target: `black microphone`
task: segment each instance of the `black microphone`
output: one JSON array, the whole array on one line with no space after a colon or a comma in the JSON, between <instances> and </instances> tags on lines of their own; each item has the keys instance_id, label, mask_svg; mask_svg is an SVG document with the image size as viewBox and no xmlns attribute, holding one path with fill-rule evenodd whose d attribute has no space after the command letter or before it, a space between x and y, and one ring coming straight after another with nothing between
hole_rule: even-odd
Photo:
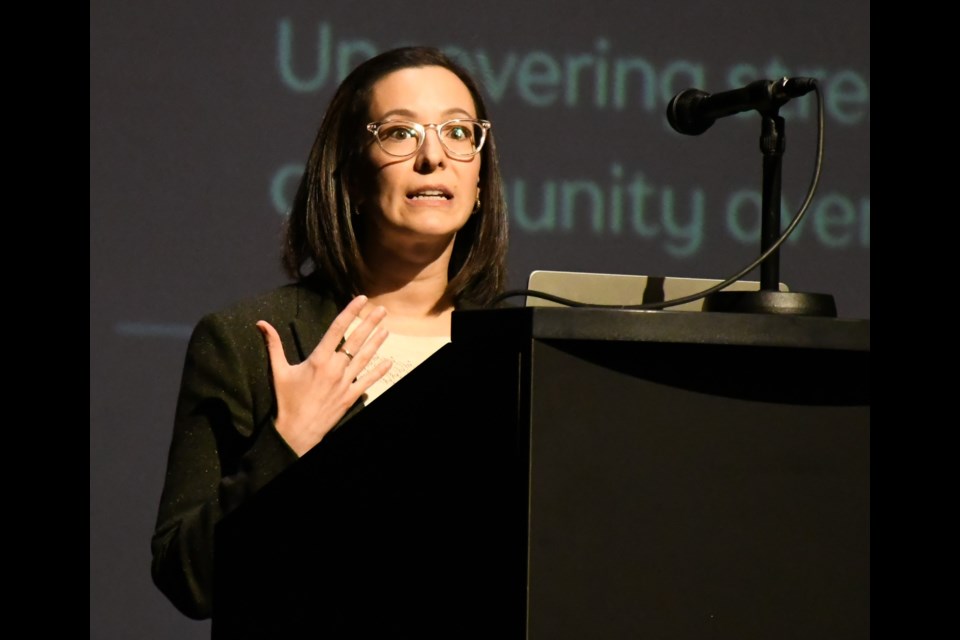
<instances>
[{"instance_id":1,"label":"black microphone","mask_svg":"<svg viewBox=\"0 0 960 640\"><path fill-rule=\"evenodd\" d=\"M667 109L667 118L673 129L680 133L688 135L699 135L708 129L718 118L752 109L762 112L777 109L790 99L804 95L815 88L816 80L812 78L784 78L775 81L765 80L757 80L741 88L712 94L696 89L687 89L677 94L669 103Z\"/></svg>"}]
</instances>

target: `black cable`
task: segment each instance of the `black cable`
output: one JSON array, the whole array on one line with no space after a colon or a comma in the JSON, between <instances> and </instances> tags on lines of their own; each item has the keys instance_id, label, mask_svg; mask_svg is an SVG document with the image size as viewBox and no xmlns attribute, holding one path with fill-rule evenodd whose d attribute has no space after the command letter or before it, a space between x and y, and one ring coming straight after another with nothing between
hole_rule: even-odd
<instances>
[{"instance_id":1,"label":"black cable","mask_svg":"<svg viewBox=\"0 0 960 640\"><path fill-rule=\"evenodd\" d=\"M805 198L799 210L777 241L752 262L732 276L727 278L719 283L700 292L671 300L645 303L637 305L610 305L586 303L565 298L537 290L521 289L504 291L493 300L489 306L494 307L504 300L518 296L535 297L572 307L602 308L626 310L657 310L698 300L735 282L757 267L780 247L797 226L807 211L815 193L820 179L823 155L824 117L823 98L818 81L812 79L813 88L816 94L818 111L817 116L818 130L815 165L812 179Z\"/></svg>"}]
</instances>

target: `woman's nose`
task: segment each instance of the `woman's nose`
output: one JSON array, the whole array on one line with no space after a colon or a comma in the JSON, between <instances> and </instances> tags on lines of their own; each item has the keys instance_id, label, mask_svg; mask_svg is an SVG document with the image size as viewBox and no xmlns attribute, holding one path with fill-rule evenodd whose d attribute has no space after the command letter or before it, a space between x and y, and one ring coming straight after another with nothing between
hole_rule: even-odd
<instances>
[{"instance_id":1,"label":"woman's nose","mask_svg":"<svg viewBox=\"0 0 960 640\"><path fill-rule=\"evenodd\" d=\"M439 132L436 125L425 125L425 135L424 140L418 152L416 163L416 169L421 172L430 171L445 163L446 153L440 141Z\"/></svg>"}]
</instances>

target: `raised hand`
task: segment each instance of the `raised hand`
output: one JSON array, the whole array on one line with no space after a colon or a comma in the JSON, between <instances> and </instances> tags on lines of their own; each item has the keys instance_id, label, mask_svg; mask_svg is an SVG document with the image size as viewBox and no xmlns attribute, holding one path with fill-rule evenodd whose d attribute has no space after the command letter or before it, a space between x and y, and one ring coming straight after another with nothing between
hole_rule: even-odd
<instances>
[{"instance_id":1,"label":"raised hand","mask_svg":"<svg viewBox=\"0 0 960 640\"><path fill-rule=\"evenodd\" d=\"M360 295L353 299L334 320L313 352L302 363L291 365L287 360L279 335L274 327L265 321L256 322L264 336L269 355L277 403L276 430L292 449L300 456L317 444L337 423L364 392L390 369L391 362L385 359L364 375L358 377L387 337L388 331L379 326L387 312L381 305L371 310L342 346L338 348L352 322L360 316L368 301L366 296Z\"/></svg>"}]
</instances>

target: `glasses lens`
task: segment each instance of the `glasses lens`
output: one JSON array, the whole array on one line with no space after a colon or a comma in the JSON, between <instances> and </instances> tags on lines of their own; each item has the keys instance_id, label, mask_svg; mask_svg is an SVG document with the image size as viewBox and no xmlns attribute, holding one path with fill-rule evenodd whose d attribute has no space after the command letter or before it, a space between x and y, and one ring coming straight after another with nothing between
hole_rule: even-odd
<instances>
[{"instance_id":1,"label":"glasses lens","mask_svg":"<svg viewBox=\"0 0 960 640\"><path fill-rule=\"evenodd\" d=\"M442 125L439 132L441 141L448 151L458 156L472 156L481 148L485 132L484 128L477 123L466 120L453 120Z\"/></svg>"},{"instance_id":2,"label":"glasses lens","mask_svg":"<svg viewBox=\"0 0 960 640\"><path fill-rule=\"evenodd\" d=\"M421 125L406 121L394 121L368 125L368 129L375 132L380 147L389 154L401 157L412 155L418 151L422 143L422 137L428 128L435 128L440 141L448 153L456 157L469 158L476 154L483 145L487 127L476 121L464 119L456 119L437 125Z\"/></svg>"},{"instance_id":3,"label":"glasses lens","mask_svg":"<svg viewBox=\"0 0 960 640\"><path fill-rule=\"evenodd\" d=\"M407 156L416 152L420 143L420 132L411 123L401 122L389 122L380 125L376 133L380 145L388 154L399 156Z\"/></svg>"}]
</instances>

